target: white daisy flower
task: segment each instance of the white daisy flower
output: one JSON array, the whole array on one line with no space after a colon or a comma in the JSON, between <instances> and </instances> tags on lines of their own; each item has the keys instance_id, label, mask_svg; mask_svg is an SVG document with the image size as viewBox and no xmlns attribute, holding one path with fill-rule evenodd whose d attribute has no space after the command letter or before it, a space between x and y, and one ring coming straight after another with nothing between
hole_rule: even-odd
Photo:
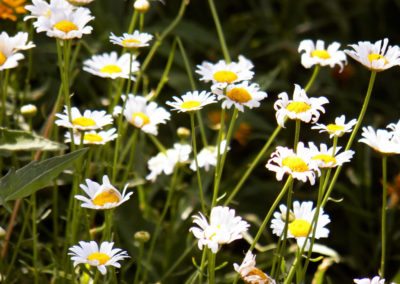
<instances>
[{"instance_id":1,"label":"white daisy flower","mask_svg":"<svg viewBox=\"0 0 400 284\"><path fill-rule=\"evenodd\" d=\"M363 41L356 44L348 45L354 49L352 50L344 50L348 55L365 66L369 69L373 71L379 72L400 64L400 48L397 46L388 46L388 39L386 38L373 43L367 41Z\"/></svg>"},{"instance_id":2,"label":"white daisy flower","mask_svg":"<svg viewBox=\"0 0 400 284\"><path fill-rule=\"evenodd\" d=\"M45 17L39 17L34 24L37 32L46 32L47 36L61 39L66 40L77 38L81 38L85 34L90 34L92 31L92 27L87 25L88 22L94 19L94 18L91 14L89 9L81 7L73 10L68 9L66 10L59 10L51 11L51 14L49 18Z\"/></svg>"},{"instance_id":3,"label":"white daisy flower","mask_svg":"<svg viewBox=\"0 0 400 284\"><path fill-rule=\"evenodd\" d=\"M293 209L289 213L288 227L287 234L287 238L295 238L299 247L302 247L307 238L311 238L313 230L312 223L316 212L316 208L313 209L313 202L311 201L299 203L298 201L293 201ZM278 208L281 210L274 213L274 217L271 222L271 228L273 233L279 237L283 235L285 226L287 222L285 221L287 217L287 207L283 204ZM330 230L324 227L331 221L328 215L324 213L323 208L320 208L319 212L318 221L316 225L315 239L327 238ZM305 249L308 250L308 243Z\"/></svg>"},{"instance_id":4,"label":"white daisy flower","mask_svg":"<svg viewBox=\"0 0 400 284\"><path fill-rule=\"evenodd\" d=\"M95 55L88 59L83 62L83 70L97 76L105 78L112 78L110 79L122 78L134 80L136 78L131 74L138 71L140 66L139 62L135 60L137 55L132 55L132 58L130 60L130 54L126 53L119 57L115 51L110 53L104 53L100 55ZM131 71L129 71L130 65L131 67Z\"/></svg>"},{"instance_id":5,"label":"white daisy flower","mask_svg":"<svg viewBox=\"0 0 400 284\"><path fill-rule=\"evenodd\" d=\"M248 251L245 256L243 262L239 265L235 263L233 264L235 271L239 273L244 282L250 284L274 284L277 282L270 277L261 270L256 267L256 263L255 258L257 257L250 252L252 251Z\"/></svg>"},{"instance_id":6,"label":"white daisy flower","mask_svg":"<svg viewBox=\"0 0 400 284\"><path fill-rule=\"evenodd\" d=\"M202 109L205 105L211 104L216 102L215 97L215 96L205 91L203 91L199 93L198 91L193 91L195 92L188 92L181 97L177 97L175 96L172 98L176 101L167 101L166 104L171 106L174 108L171 110L176 110L179 112L187 112L194 111Z\"/></svg>"},{"instance_id":7,"label":"white daisy flower","mask_svg":"<svg viewBox=\"0 0 400 284\"><path fill-rule=\"evenodd\" d=\"M24 17L24 21L28 20L29 19L35 19L40 17L49 18L53 14L51 13L62 11L71 11L75 8L65 0L51 0L50 3L47 2L43 0L32 0L32 5L27 5L26 4L25 9L32 13L29 15Z\"/></svg>"},{"instance_id":8,"label":"white daisy flower","mask_svg":"<svg viewBox=\"0 0 400 284\"><path fill-rule=\"evenodd\" d=\"M36 46L32 41L28 41L29 34L26 32L18 32L15 36L11 37L9 37L10 42L11 40L11 44L13 47L13 52L15 52L21 50L25 50L30 49L36 47ZM4 32L6 36L7 35L4 31L0 36L1 37Z\"/></svg>"},{"instance_id":9,"label":"white daisy flower","mask_svg":"<svg viewBox=\"0 0 400 284\"><path fill-rule=\"evenodd\" d=\"M235 210L228 207L217 206L212 208L210 215L210 224L202 213L195 216L193 216L194 222L198 227L191 227L189 231L198 239L198 246L201 251L204 246L208 247L213 253L217 253L220 245L231 243L232 241L243 238L242 233L246 231L250 225L239 216L235 216Z\"/></svg>"},{"instance_id":10,"label":"white daisy flower","mask_svg":"<svg viewBox=\"0 0 400 284\"><path fill-rule=\"evenodd\" d=\"M385 283L385 279L382 279L378 276L376 276L371 279L369 278L358 279L354 279L354 283L361 284L383 284Z\"/></svg>"},{"instance_id":11,"label":"white daisy flower","mask_svg":"<svg viewBox=\"0 0 400 284\"><path fill-rule=\"evenodd\" d=\"M356 118L351 120L347 123L345 123L345 115L341 115L340 117L335 118L335 123L330 124L326 125L316 123L316 125L311 127L313 129L320 130L319 133L325 132L329 133L330 138L336 137L340 137L347 133L351 132L354 126L357 122Z\"/></svg>"},{"instance_id":12,"label":"white daisy flower","mask_svg":"<svg viewBox=\"0 0 400 284\"><path fill-rule=\"evenodd\" d=\"M339 50L340 46L339 42L332 42L325 50L325 42L321 40L317 40L315 44L312 40L304 40L300 42L298 50L299 53L304 52L301 57L301 61L302 65L306 68L310 68L314 65L328 66L329 65L332 69L336 65L340 66L340 70L343 71L343 66L347 63L346 56L344 52Z\"/></svg>"},{"instance_id":13,"label":"white daisy flower","mask_svg":"<svg viewBox=\"0 0 400 284\"><path fill-rule=\"evenodd\" d=\"M290 175L295 179L305 182L308 180L312 186L315 182L316 175L320 176L320 171L318 167L318 163L312 159L312 153L310 149L306 148L302 142L299 142L297 146L297 153L292 149L285 147L278 146L275 152L272 153L270 158L266 165L266 167L268 170L276 172L276 177L279 182L283 177L286 173Z\"/></svg>"},{"instance_id":14,"label":"white daisy flower","mask_svg":"<svg viewBox=\"0 0 400 284\"><path fill-rule=\"evenodd\" d=\"M102 181L102 185L89 179L86 179L86 184L80 184L80 188L85 191L88 197L81 195L75 195L75 198L83 202L81 207L99 210L109 209L117 207L123 203L129 200L133 192L125 193L128 187L128 183L124 188L122 194L111 184L109 179L107 175L104 175Z\"/></svg>"},{"instance_id":15,"label":"white daisy flower","mask_svg":"<svg viewBox=\"0 0 400 284\"><path fill-rule=\"evenodd\" d=\"M113 123L113 119L111 115L107 114L106 115L106 111L99 111L95 110L93 111L89 110L85 110L82 115L76 106L71 108L71 122L69 119L67 106L65 106L63 113L57 113L56 115L59 119L55 121L55 125L56 124L63 127L86 131L89 130L94 130L102 128L105 126Z\"/></svg>"},{"instance_id":16,"label":"white daisy flower","mask_svg":"<svg viewBox=\"0 0 400 284\"><path fill-rule=\"evenodd\" d=\"M200 151L197 156L197 160L199 168L204 168L205 171L209 171L210 168L216 166L217 162L218 151L218 147L216 146L207 146ZM222 140L220 144L220 154L225 152L226 146L226 140ZM194 171L198 170L197 169L195 160L193 160L190 165L190 169Z\"/></svg>"},{"instance_id":17,"label":"white daisy flower","mask_svg":"<svg viewBox=\"0 0 400 284\"><path fill-rule=\"evenodd\" d=\"M170 118L170 113L163 108L158 106L156 102L148 102L146 98L139 96L134 96L131 94L129 94L123 113L128 122L134 126L141 129L143 132L154 135L158 135L158 124L165 124Z\"/></svg>"},{"instance_id":18,"label":"white daisy flower","mask_svg":"<svg viewBox=\"0 0 400 284\"><path fill-rule=\"evenodd\" d=\"M29 49L35 47L35 46L32 42L28 42L28 33L22 32L17 33L15 36L11 37L4 31L0 33L0 71L14 68L18 66L18 61L24 59L24 54L17 52L20 50L24 50Z\"/></svg>"},{"instance_id":19,"label":"white daisy flower","mask_svg":"<svg viewBox=\"0 0 400 284\"><path fill-rule=\"evenodd\" d=\"M129 257L126 251L118 248L113 248L114 244L113 242L102 242L99 247L97 243L93 241L88 242L80 241L78 245L70 247L68 255L70 255L73 262L74 267L80 264L88 264L92 266L96 266L102 275L105 275L107 272L106 266L113 266L117 268L121 267L119 261Z\"/></svg>"},{"instance_id":20,"label":"white daisy flower","mask_svg":"<svg viewBox=\"0 0 400 284\"><path fill-rule=\"evenodd\" d=\"M118 136L118 135L115 128L108 129L110 130L97 132L95 131L88 131L83 133L84 137L83 138L83 144L103 145L111 141L115 140ZM81 143L82 137L80 132L75 132L74 135L74 144L76 145L80 145ZM63 140L67 143L71 143L71 133L66 131L65 136L65 140Z\"/></svg>"},{"instance_id":21,"label":"white daisy flower","mask_svg":"<svg viewBox=\"0 0 400 284\"><path fill-rule=\"evenodd\" d=\"M393 133L383 129L379 129L376 131L370 126L362 128L362 138L358 141L366 144L372 148L376 151L387 155L400 154L400 141Z\"/></svg>"},{"instance_id":22,"label":"white daisy flower","mask_svg":"<svg viewBox=\"0 0 400 284\"><path fill-rule=\"evenodd\" d=\"M252 70L254 66L249 60L244 57L240 55L238 58L238 62L227 63L223 60L218 61L215 65L209 62L204 62L200 65L197 65L196 73L202 76L199 80L207 82L211 81L214 87L224 88L229 84L252 79L254 74Z\"/></svg>"},{"instance_id":23,"label":"white daisy flower","mask_svg":"<svg viewBox=\"0 0 400 284\"><path fill-rule=\"evenodd\" d=\"M345 151L339 154L338 153L342 147L336 147L334 152L334 147L328 148L326 144L321 144L319 149L313 142L309 142L308 145L309 148L312 153L311 159L317 161L319 168L333 168L338 166L342 166L345 162L350 162L354 154L354 151L350 150Z\"/></svg>"},{"instance_id":24,"label":"white daisy flower","mask_svg":"<svg viewBox=\"0 0 400 284\"><path fill-rule=\"evenodd\" d=\"M213 92L218 95L218 100L224 100L222 104L222 108L231 108L232 105L242 112L244 111L244 106L251 108L258 107L260 106L260 101L267 97L267 93L259 90L259 85L255 83L250 84L252 83L246 81L236 84L229 84L225 89L217 88L213 88Z\"/></svg>"},{"instance_id":25,"label":"white daisy flower","mask_svg":"<svg viewBox=\"0 0 400 284\"><path fill-rule=\"evenodd\" d=\"M295 89L293 95L293 99L289 100L287 92L280 93L278 96L279 99L274 103L274 108L276 111L276 116L277 122L280 126L284 127L284 123L286 118L294 120L300 120L307 123L315 123L319 120L320 112L325 113L325 110L322 105L328 103L328 99L324 97L315 98L311 98L307 97L305 90L300 87L299 85L295 84Z\"/></svg>"},{"instance_id":26,"label":"white daisy flower","mask_svg":"<svg viewBox=\"0 0 400 284\"><path fill-rule=\"evenodd\" d=\"M123 36L119 37L111 33L110 38L110 42L114 44L119 45L126 48L136 48L149 46L149 42L153 39L153 35L146 33L142 33L136 30L132 34L124 33Z\"/></svg>"}]
</instances>

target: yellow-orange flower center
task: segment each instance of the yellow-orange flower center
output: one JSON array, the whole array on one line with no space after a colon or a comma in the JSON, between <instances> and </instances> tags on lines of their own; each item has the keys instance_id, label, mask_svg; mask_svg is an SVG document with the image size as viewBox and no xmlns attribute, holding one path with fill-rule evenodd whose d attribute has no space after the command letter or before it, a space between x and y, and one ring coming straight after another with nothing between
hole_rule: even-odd
<instances>
[{"instance_id":1,"label":"yellow-orange flower center","mask_svg":"<svg viewBox=\"0 0 400 284\"><path fill-rule=\"evenodd\" d=\"M6 62L7 58L0 50L0 66L1 66Z\"/></svg>"},{"instance_id":2,"label":"yellow-orange flower center","mask_svg":"<svg viewBox=\"0 0 400 284\"><path fill-rule=\"evenodd\" d=\"M137 112L137 113L132 114L132 119L131 121L133 125L139 128L140 128L150 123L150 118L145 113L141 112Z\"/></svg>"},{"instance_id":3,"label":"yellow-orange flower center","mask_svg":"<svg viewBox=\"0 0 400 284\"><path fill-rule=\"evenodd\" d=\"M91 118L83 117L79 117L72 120L72 124L75 126L88 127L95 126L96 124L96 122Z\"/></svg>"},{"instance_id":4,"label":"yellow-orange flower center","mask_svg":"<svg viewBox=\"0 0 400 284\"><path fill-rule=\"evenodd\" d=\"M76 30L78 30L78 28L73 22L66 20L62 20L58 22L53 26L54 28L63 32L66 33Z\"/></svg>"},{"instance_id":5,"label":"yellow-orange flower center","mask_svg":"<svg viewBox=\"0 0 400 284\"><path fill-rule=\"evenodd\" d=\"M227 97L231 99L231 100L242 104L247 102L251 100L252 98L251 94L244 88L236 87L234 88L233 88L227 92Z\"/></svg>"},{"instance_id":6,"label":"yellow-orange flower center","mask_svg":"<svg viewBox=\"0 0 400 284\"><path fill-rule=\"evenodd\" d=\"M101 73L105 73L110 74L118 73L122 72L122 70L118 65L112 64L107 65L103 66L100 70Z\"/></svg>"},{"instance_id":7,"label":"yellow-orange flower center","mask_svg":"<svg viewBox=\"0 0 400 284\"><path fill-rule=\"evenodd\" d=\"M193 100L189 100L191 101L186 101L182 103L180 107L183 109L188 110L194 109L199 107L201 104L201 102Z\"/></svg>"},{"instance_id":8,"label":"yellow-orange flower center","mask_svg":"<svg viewBox=\"0 0 400 284\"><path fill-rule=\"evenodd\" d=\"M270 278L261 270L255 267L254 267L244 276L247 277L252 276L256 276L261 280L265 280L268 281L264 283L269 283ZM252 283L250 282L245 282L248 283Z\"/></svg>"},{"instance_id":9,"label":"yellow-orange flower center","mask_svg":"<svg viewBox=\"0 0 400 284\"><path fill-rule=\"evenodd\" d=\"M103 265L107 263L110 259L110 256L104 253L98 252L94 252L87 256L87 260L90 261L98 261L98 265Z\"/></svg>"},{"instance_id":10,"label":"yellow-orange flower center","mask_svg":"<svg viewBox=\"0 0 400 284\"><path fill-rule=\"evenodd\" d=\"M311 107L310 105L304 102L291 102L287 105L286 109L291 112L298 113L296 114L302 113L307 111L312 108Z\"/></svg>"},{"instance_id":11,"label":"yellow-orange flower center","mask_svg":"<svg viewBox=\"0 0 400 284\"><path fill-rule=\"evenodd\" d=\"M285 166L289 168L292 172L304 172L309 170L307 163L301 158L296 156L291 156L284 158L282 161L282 166Z\"/></svg>"},{"instance_id":12,"label":"yellow-orange flower center","mask_svg":"<svg viewBox=\"0 0 400 284\"><path fill-rule=\"evenodd\" d=\"M94 197L92 201L93 203L94 204L98 206L103 206L108 203L118 203L120 200L120 196L118 192L114 189L110 188L111 189L107 189L103 190Z\"/></svg>"},{"instance_id":13,"label":"yellow-orange flower center","mask_svg":"<svg viewBox=\"0 0 400 284\"><path fill-rule=\"evenodd\" d=\"M103 141L103 137L100 135L96 133L85 133L84 136L84 140L92 143L98 142L102 142Z\"/></svg>"},{"instance_id":14,"label":"yellow-orange flower center","mask_svg":"<svg viewBox=\"0 0 400 284\"><path fill-rule=\"evenodd\" d=\"M374 53L370 53L372 54L368 54L368 60L372 63L373 61L383 59L385 64L389 63L388 62L384 56L380 54Z\"/></svg>"},{"instance_id":15,"label":"yellow-orange flower center","mask_svg":"<svg viewBox=\"0 0 400 284\"><path fill-rule=\"evenodd\" d=\"M307 221L302 219L296 219L288 225L289 232L295 237L307 237L309 233L311 228L311 224Z\"/></svg>"},{"instance_id":16,"label":"yellow-orange flower center","mask_svg":"<svg viewBox=\"0 0 400 284\"><path fill-rule=\"evenodd\" d=\"M121 44L126 47L126 46L135 45L141 44L141 41L137 39L131 38L130 39L126 39L122 40Z\"/></svg>"},{"instance_id":17,"label":"yellow-orange flower center","mask_svg":"<svg viewBox=\"0 0 400 284\"><path fill-rule=\"evenodd\" d=\"M334 132L344 131L344 126L340 125L332 124L328 124L326 127L327 131L332 134L336 133Z\"/></svg>"},{"instance_id":18,"label":"yellow-orange flower center","mask_svg":"<svg viewBox=\"0 0 400 284\"><path fill-rule=\"evenodd\" d=\"M331 57L327 50L322 49L318 49L311 52L311 54L312 57L317 57L321 59L329 59Z\"/></svg>"},{"instance_id":19,"label":"yellow-orange flower center","mask_svg":"<svg viewBox=\"0 0 400 284\"><path fill-rule=\"evenodd\" d=\"M319 154L312 157L313 160L319 160L327 164L335 165L337 161L336 158L330 155L324 154Z\"/></svg>"},{"instance_id":20,"label":"yellow-orange flower center","mask_svg":"<svg viewBox=\"0 0 400 284\"><path fill-rule=\"evenodd\" d=\"M222 70L215 72L213 76L214 80L221 83L231 83L236 80L238 79L238 77L236 73L232 71L226 70Z\"/></svg>"}]
</instances>

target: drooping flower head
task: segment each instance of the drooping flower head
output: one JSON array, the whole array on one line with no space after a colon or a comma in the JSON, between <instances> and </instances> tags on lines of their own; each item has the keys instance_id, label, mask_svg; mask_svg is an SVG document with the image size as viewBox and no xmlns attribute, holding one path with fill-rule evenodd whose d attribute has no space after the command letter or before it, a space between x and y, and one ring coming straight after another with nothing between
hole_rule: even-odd
<instances>
[{"instance_id":1,"label":"drooping flower head","mask_svg":"<svg viewBox=\"0 0 400 284\"><path fill-rule=\"evenodd\" d=\"M279 99L275 102L274 107L276 111L276 117L278 125L284 127L284 123L286 118L294 120L300 120L307 123L316 123L318 120L321 112L324 113L325 111L323 105L328 103L328 99L324 97L314 98L315 97L309 98L304 90L299 85L295 84L295 89L293 94L293 98L291 101L288 97L288 94L285 92L279 94L278 97Z\"/></svg>"},{"instance_id":2,"label":"drooping flower head","mask_svg":"<svg viewBox=\"0 0 400 284\"><path fill-rule=\"evenodd\" d=\"M166 104L171 106L174 108L171 110L176 110L179 112L189 112L198 110L202 109L205 105L211 104L216 102L215 97L215 96L205 91L203 91L199 93L198 91L193 91L195 92L188 92L180 97L173 96L174 101L167 101Z\"/></svg>"},{"instance_id":3,"label":"drooping flower head","mask_svg":"<svg viewBox=\"0 0 400 284\"><path fill-rule=\"evenodd\" d=\"M311 159L317 162L319 168L333 168L338 166L342 166L345 162L350 162L354 154L354 151L350 150L345 151L339 154L338 153L342 147L336 147L334 150L334 147L328 148L326 144L320 144L320 149L312 142L308 142L308 146L311 152Z\"/></svg>"},{"instance_id":4,"label":"drooping flower head","mask_svg":"<svg viewBox=\"0 0 400 284\"><path fill-rule=\"evenodd\" d=\"M19 32L14 36L10 36L4 31L0 33L0 71L7 69L11 69L18 66L18 62L24 58L23 54L17 51L29 49L35 47L35 46L32 42L28 42L28 33L24 32Z\"/></svg>"},{"instance_id":5,"label":"drooping flower head","mask_svg":"<svg viewBox=\"0 0 400 284\"><path fill-rule=\"evenodd\" d=\"M234 84L230 84L223 88L212 88L214 93L218 96L218 100L223 100L222 108L230 108L233 106L239 110L243 112L245 106L249 108L259 107L261 100L267 97L267 93L259 90L259 85L255 83L251 83L246 81L240 83Z\"/></svg>"},{"instance_id":6,"label":"drooping flower head","mask_svg":"<svg viewBox=\"0 0 400 284\"><path fill-rule=\"evenodd\" d=\"M354 279L354 283L361 284L385 284L385 279L382 279L378 276L376 276L371 279L370 278Z\"/></svg>"},{"instance_id":7,"label":"drooping flower head","mask_svg":"<svg viewBox=\"0 0 400 284\"><path fill-rule=\"evenodd\" d=\"M109 53L104 53L100 55L95 55L88 59L83 62L83 70L97 76L105 78L112 78L110 79L122 78L134 80L135 78L132 74L138 71L140 66L139 62L135 60L137 56L126 53L120 56L115 52Z\"/></svg>"},{"instance_id":8,"label":"drooping flower head","mask_svg":"<svg viewBox=\"0 0 400 284\"><path fill-rule=\"evenodd\" d=\"M312 159L312 154L310 149L306 148L302 142L299 142L297 146L297 153L292 149L285 147L278 146L275 152L272 153L270 158L266 165L266 167L268 170L276 172L276 177L278 181L282 180L283 176L286 174L291 175L295 179L301 180L303 182L309 181L312 186L315 182L316 175L320 174L317 161Z\"/></svg>"},{"instance_id":9,"label":"drooping flower head","mask_svg":"<svg viewBox=\"0 0 400 284\"><path fill-rule=\"evenodd\" d=\"M376 151L382 154L387 155L400 154L400 140L395 136L393 132L383 129L379 129L375 131L373 127L370 126L362 128L362 138L358 141L366 144L372 148Z\"/></svg>"},{"instance_id":10,"label":"drooping flower head","mask_svg":"<svg viewBox=\"0 0 400 284\"><path fill-rule=\"evenodd\" d=\"M119 45L125 48L137 48L149 46L149 42L153 39L153 35L146 33L142 33L136 30L132 34L124 33L123 36L118 37L112 33L111 32L110 38L110 42L114 44Z\"/></svg>"},{"instance_id":11,"label":"drooping flower head","mask_svg":"<svg viewBox=\"0 0 400 284\"><path fill-rule=\"evenodd\" d=\"M244 282L250 284L274 284L277 282L270 277L261 270L256 267L256 263L255 258L257 257L250 252L252 251L248 251L245 256L243 262L239 265L235 263L233 264L235 271L239 273Z\"/></svg>"},{"instance_id":12,"label":"drooping flower head","mask_svg":"<svg viewBox=\"0 0 400 284\"><path fill-rule=\"evenodd\" d=\"M286 223L288 227L287 238L295 238L299 247L302 247L307 238L312 236L313 228L312 223L316 212L316 208L313 209L313 202L311 201L301 203L297 201L293 201L293 209L289 213L289 220L287 220L287 207L283 204L279 206L279 211L275 212L273 220L271 222L271 228L274 234L280 237L284 232ZM325 214L321 207L319 211L318 221L316 225L315 239L327 238L329 234L329 229L325 228L325 227L330 221L329 215ZM304 249L308 250L308 243Z\"/></svg>"},{"instance_id":13,"label":"drooping flower head","mask_svg":"<svg viewBox=\"0 0 400 284\"><path fill-rule=\"evenodd\" d=\"M373 43L366 41L361 41L356 44L349 45L354 50L344 50L348 55L365 66L369 69L373 71L379 72L400 64L400 48L397 46L388 46L388 39L386 38Z\"/></svg>"},{"instance_id":14,"label":"drooping flower head","mask_svg":"<svg viewBox=\"0 0 400 284\"><path fill-rule=\"evenodd\" d=\"M54 122L56 125L68 128L72 128L76 130L88 131L89 130L94 130L102 128L105 126L113 123L113 119L111 115L107 114L106 115L106 111L99 111L95 110L93 111L89 110L85 110L82 115L76 106L71 108L71 120L69 119L67 106L65 106L63 113L57 113L55 117L60 118Z\"/></svg>"},{"instance_id":15,"label":"drooping flower head","mask_svg":"<svg viewBox=\"0 0 400 284\"><path fill-rule=\"evenodd\" d=\"M340 117L335 118L335 122L331 124L325 125L316 123L316 125L311 127L312 129L321 130L318 132L323 133L321 132L326 132L329 134L330 138L336 137L340 137L344 135L344 133L347 133L352 131L352 129L357 122L356 118L351 120L347 123L345 123L345 115L341 115Z\"/></svg>"},{"instance_id":16,"label":"drooping flower head","mask_svg":"<svg viewBox=\"0 0 400 284\"><path fill-rule=\"evenodd\" d=\"M87 131L83 133L83 141L82 138L82 134L79 132L74 132L74 137L73 141L75 145L80 145L82 141L84 145L103 145L111 141L115 140L118 136L116 132L116 128L112 128L105 131L101 131L97 132L93 130L91 131ZM72 142L71 139L71 133L66 131L65 136L65 142L68 143Z\"/></svg>"},{"instance_id":17,"label":"drooping flower head","mask_svg":"<svg viewBox=\"0 0 400 284\"><path fill-rule=\"evenodd\" d=\"M104 175L101 186L99 183L86 178L86 184L80 184L81 189L84 190L88 197L81 195L76 195L75 198L83 202L82 207L87 208L98 210L102 210L114 208L129 200L133 192L125 193L128 187L128 183L124 188L122 194L111 184L109 179L107 175Z\"/></svg>"},{"instance_id":18,"label":"drooping flower head","mask_svg":"<svg viewBox=\"0 0 400 284\"><path fill-rule=\"evenodd\" d=\"M198 227L191 227L189 231L198 239L198 246L201 251L205 245L207 247L214 253L216 254L221 245L230 243L235 240L242 238L242 233L248 230L249 224L239 216L235 216L235 210L228 207L217 206L212 208L210 215L210 222L208 222L204 215L200 213L197 215L193 216L194 222Z\"/></svg>"},{"instance_id":19,"label":"drooping flower head","mask_svg":"<svg viewBox=\"0 0 400 284\"><path fill-rule=\"evenodd\" d=\"M321 40L317 40L315 44L312 40L304 40L300 42L298 50L299 53L302 53L301 60L302 65L306 68L309 68L315 65L328 66L332 68L338 65L341 71L342 70L347 61L345 52L339 50L340 46L339 42L334 42L330 44L326 49L325 46L325 42Z\"/></svg>"},{"instance_id":20,"label":"drooping flower head","mask_svg":"<svg viewBox=\"0 0 400 284\"><path fill-rule=\"evenodd\" d=\"M107 273L106 266L113 266L117 268L121 267L119 261L129 257L126 251L118 248L113 248L114 244L113 242L102 242L99 247L95 241L86 242L81 240L78 245L70 247L68 255L70 255L74 266L81 264L86 264L97 267L97 268L103 276Z\"/></svg>"}]
</instances>

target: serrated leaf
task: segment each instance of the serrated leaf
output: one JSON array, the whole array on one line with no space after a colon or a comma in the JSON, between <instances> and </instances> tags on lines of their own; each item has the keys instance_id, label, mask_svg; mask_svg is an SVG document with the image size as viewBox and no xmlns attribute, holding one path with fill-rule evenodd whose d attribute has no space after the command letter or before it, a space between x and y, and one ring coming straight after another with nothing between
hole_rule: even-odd
<instances>
[{"instance_id":1,"label":"serrated leaf","mask_svg":"<svg viewBox=\"0 0 400 284\"><path fill-rule=\"evenodd\" d=\"M0 179L0 205L4 204L5 202L26 197L40 189L44 188L46 186L63 171L74 163L78 159L87 152L87 148L86 148L64 155L55 157L38 162L32 162L20 169L16 171L13 169L8 172L4 177Z\"/></svg>"},{"instance_id":2,"label":"serrated leaf","mask_svg":"<svg viewBox=\"0 0 400 284\"><path fill-rule=\"evenodd\" d=\"M0 128L0 151L55 151L59 151L68 148L63 144L58 143L32 133L20 130L12 130L5 128Z\"/></svg>"}]
</instances>

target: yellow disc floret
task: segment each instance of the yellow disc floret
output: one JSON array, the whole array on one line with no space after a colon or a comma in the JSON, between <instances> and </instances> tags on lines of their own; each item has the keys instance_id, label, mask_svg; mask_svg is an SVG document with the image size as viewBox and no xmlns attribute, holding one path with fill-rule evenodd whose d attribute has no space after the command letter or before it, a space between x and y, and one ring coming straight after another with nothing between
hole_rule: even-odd
<instances>
[{"instance_id":1,"label":"yellow disc floret","mask_svg":"<svg viewBox=\"0 0 400 284\"><path fill-rule=\"evenodd\" d=\"M298 113L296 114L302 113L307 111L312 108L311 107L310 105L304 102L291 102L287 105L286 109L291 112Z\"/></svg>"},{"instance_id":2,"label":"yellow disc floret","mask_svg":"<svg viewBox=\"0 0 400 284\"><path fill-rule=\"evenodd\" d=\"M233 88L227 92L227 97L233 101L237 102L242 104L247 102L251 100L252 98L251 94L244 88L236 87L234 88Z\"/></svg>"},{"instance_id":3,"label":"yellow disc floret","mask_svg":"<svg viewBox=\"0 0 400 284\"><path fill-rule=\"evenodd\" d=\"M313 160L319 160L326 164L328 164L335 165L336 163L337 162L335 157L331 155L323 154L319 154L312 157Z\"/></svg>"},{"instance_id":4,"label":"yellow disc floret","mask_svg":"<svg viewBox=\"0 0 400 284\"><path fill-rule=\"evenodd\" d=\"M89 142L92 143L101 142L103 141L103 137L100 135L96 133L85 133L84 136L84 140Z\"/></svg>"},{"instance_id":5,"label":"yellow disc floret","mask_svg":"<svg viewBox=\"0 0 400 284\"><path fill-rule=\"evenodd\" d=\"M76 30L78 30L78 27L72 22L67 20L63 20L58 22L53 26L53 27L58 30L63 32L66 33Z\"/></svg>"},{"instance_id":6,"label":"yellow disc floret","mask_svg":"<svg viewBox=\"0 0 400 284\"><path fill-rule=\"evenodd\" d=\"M311 228L311 224L307 221L302 219L296 219L288 225L289 232L295 237L307 237L309 233Z\"/></svg>"},{"instance_id":7,"label":"yellow disc floret","mask_svg":"<svg viewBox=\"0 0 400 284\"><path fill-rule=\"evenodd\" d=\"M323 49L319 49L321 50L315 50L311 52L311 56L313 57L317 57L321 59L325 59L325 60L330 58L331 57L328 51Z\"/></svg>"},{"instance_id":8,"label":"yellow disc floret","mask_svg":"<svg viewBox=\"0 0 400 284\"><path fill-rule=\"evenodd\" d=\"M112 74L117 73L121 73L122 71L122 70L118 65L112 64L108 64L110 65L106 65L100 69L100 72L103 73Z\"/></svg>"},{"instance_id":9,"label":"yellow disc floret","mask_svg":"<svg viewBox=\"0 0 400 284\"><path fill-rule=\"evenodd\" d=\"M6 62L7 58L0 50L0 66L1 66Z\"/></svg>"},{"instance_id":10,"label":"yellow disc floret","mask_svg":"<svg viewBox=\"0 0 400 284\"><path fill-rule=\"evenodd\" d=\"M226 70L222 70L214 73L213 77L215 81L222 83L231 83L238 79L238 77L236 73L232 71Z\"/></svg>"},{"instance_id":11,"label":"yellow disc floret","mask_svg":"<svg viewBox=\"0 0 400 284\"><path fill-rule=\"evenodd\" d=\"M331 134L333 134L337 132L344 131L344 126L340 125L332 124L328 124L326 127L327 131Z\"/></svg>"},{"instance_id":12,"label":"yellow disc floret","mask_svg":"<svg viewBox=\"0 0 400 284\"><path fill-rule=\"evenodd\" d=\"M118 203L120 200L120 195L115 189L109 188L111 189L107 189L103 190L94 197L92 201L93 203L94 204L98 206L103 206L108 203Z\"/></svg>"},{"instance_id":13,"label":"yellow disc floret","mask_svg":"<svg viewBox=\"0 0 400 284\"><path fill-rule=\"evenodd\" d=\"M372 54L368 54L368 59L371 63L376 60L380 60L383 59L385 64L389 63L388 62L384 56L380 54L374 53L370 53Z\"/></svg>"},{"instance_id":14,"label":"yellow disc floret","mask_svg":"<svg viewBox=\"0 0 400 284\"><path fill-rule=\"evenodd\" d=\"M284 158L282 161L282 166L285 166L289 168L292 172L304 172L309 170L307 163L301 158L296 156L291 156Z\"/></svg>"},{"instance_id":15,"label":"yellow disc floret","mask_svg":"<svg viewBox=\"0 0 400 284\"><path fill-rule=\"evenodd\" d=\"M72 120L72 124L75 126L87 127L96 126L96 121L91 118L83 117L79 117Z\"/></svg>"},{"instance_id":16,"label":"yellow disc floret","mask_svg":"<svg viewBox=\"0 0 400 284\"><path fill-rule=\"evenodd\" d=\"M187 110L194 109L198 108L201 104L201 102L194 100L189 100L191 101L186 101L182 103L180 107L183 109Z\"/></svg>"},{"instance_id":17,"label":"yellow disc floret","mask_svg":"<svg viewBox=\"0 0 400 284\"><path fill-rule=\"evenodd\" d=\"M145 113L141 112L137 112L132 115L132 119L131 121L133 125L140 128L150 123L150 119ZM141 121L141 123L137 124L136 121L139 118Z\"/></svg>"},{"instance_id":18,"label":"yellow disc floret","mask_svg":"<svg viewBox=\"0 0 400 284\"><path fill-rule=\"evenodd\" d=\"M87 260L90 261L97 261L98 263L98 265L103 265L107 263L110 259L110 256L104 253L98 252L94 252L87 256Z\"/></svg>"},{"instance_id":19,"label":"yellow disc floret","mask_svg":"<svg viewBox=\"0 0 400 284\"><path fill-rule=\"evenodd\" d=\"M133 45L138 45L142 42L140 40L132 38L128 39L126 39L122 40L121 44L125 47Z\"/></svg>"}]
</instances>

